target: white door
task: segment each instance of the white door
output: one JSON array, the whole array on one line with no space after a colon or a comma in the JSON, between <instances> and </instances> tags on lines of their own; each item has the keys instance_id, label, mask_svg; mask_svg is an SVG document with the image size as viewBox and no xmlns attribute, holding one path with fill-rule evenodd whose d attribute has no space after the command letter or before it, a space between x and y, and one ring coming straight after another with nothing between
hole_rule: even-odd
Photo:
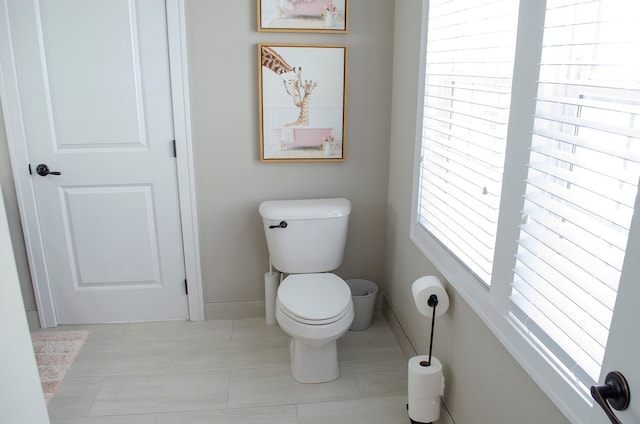
<instances>
[{"instance_id":1,"label":"white door","mask_svg":"<svg viewBox=\"0 0 640 424\"><path fill-rule=\"evenodd\" d=\"M640 234L640 195L636 200L634 216L625 257L623 276L620 283L600 380L600 384L604 383L606 374L612 371L618 371L623 374L629 386L630 400L628 408L622 411L612 410L623 424L640 423L640 332L639 328L640 322L640 284L638 280L640 276ZM610 422L601 407L594 403L590 424L601 424Z\"/></svg>"},{"instance_id":2,"label":"white door","mask_svg":"<svg viewBox=\"0 0 640 424\"><path fill-rule=\"evenodd\" d=\"M184 319L188 318L184 263L175 159L173 152L173 128L165 4L163 0L8 0L8 4L21 104L46 265L58 323L76 323ZM35 171L41 163L59 174L40 175Z\"/></svg>"}]
</instances>

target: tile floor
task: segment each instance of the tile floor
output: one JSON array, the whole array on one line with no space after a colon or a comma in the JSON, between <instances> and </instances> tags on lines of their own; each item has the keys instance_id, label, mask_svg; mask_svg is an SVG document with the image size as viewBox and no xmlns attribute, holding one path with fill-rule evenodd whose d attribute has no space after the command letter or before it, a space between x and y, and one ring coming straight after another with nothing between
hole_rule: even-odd
<instances>
[{"instance_id":1,"label":"tile floor","mask_svg":"<svg viewBox=\"0 0 640 424\"><path fill-rule=\"evenodd\" d=\"M217 320L198 322L143 323L61 326L57 329L83 329L90 332L90 336L48 407L52 424L190 424L218 423L303 424L330 423L407 424L409 420L406 410L407 362L382 315L376 313L370 329L359 332L348 332L339 342L340 377L332 382L320 384L303 384L295 382L290 373L288 353L288 336L277 326L267 326L264 319Z\"/></svg>"}]
</instances>

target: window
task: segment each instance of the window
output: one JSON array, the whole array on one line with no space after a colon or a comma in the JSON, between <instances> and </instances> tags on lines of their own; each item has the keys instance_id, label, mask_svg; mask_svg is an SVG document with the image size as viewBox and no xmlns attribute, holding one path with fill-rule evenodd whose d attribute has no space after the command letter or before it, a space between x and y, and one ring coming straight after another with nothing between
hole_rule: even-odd
<instances>
[{"instance_id":1,"label":"window","mask_svg":"<svg viewBox=\"0 0 640 424\"><path fill-rule=\"evenodd\" d=\"M516 35L518 3L511 0L495 0L476 2L430 0L426 56L426 77L422 137L421 190L419 202L420 223L486 284L490 284L497 226L509 113Z\"/></svg>"},{"instance_id":2,"label":"window","mask_svg":"<svg viewBox=\"0 0 640 424\"><path fill-rule=\"evenodd\" d=\"M545 348L549 349L570 376L586 388L598 382L622 268L640 172L640 127L636 121L640 113L640 70L626 59L638 46L637 30L627 25L633 22L625 17L629 8L621 2L607 1L573 2L548 0L538 93L521 230L518 242L511 308L518 319Z\"/></svg>"},{"instance_id":3,"label":"window","mask_svg":"<svg viewBox=\"0 0 640 424\"><path fill-rule=\"evenodd\" d=\"M528 372L552 396L564 396L565 411L590 408L588 388L599 380L630 230L640 172L640 63L635 52L640 50L640 8L618 0L548 0L544 2L520 2L521 11L508 8L517 2L484 1L480 7L460 0L430 0L425 52L425 91L411 238L487 323Z\"/></svg>"}]
</instances>

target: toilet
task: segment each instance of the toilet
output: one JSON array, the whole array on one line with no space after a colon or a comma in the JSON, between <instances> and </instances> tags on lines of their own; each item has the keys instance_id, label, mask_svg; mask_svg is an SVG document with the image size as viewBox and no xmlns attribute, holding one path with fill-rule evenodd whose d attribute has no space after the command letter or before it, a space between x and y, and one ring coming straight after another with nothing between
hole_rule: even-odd
<instances>
[{"instance_id":1,"label":"toilet","mask_svg":"<svg viewBox=\"0 0 640 424\"><path fill-rule=\"evenodd\" d=\"M320 383L335 380L339 375L337 340L347 332L354 318L354 312L350 288L343 279L330 272L340 266L344 254L351 203L345 198L326 199L282 200L261 202L259 209L262 219L272 266L287 275L279 285L276 296L275 315L279 326L291 337L290 348L290 361L293 377L301 383Z\"/></svg>"}]
</instances>

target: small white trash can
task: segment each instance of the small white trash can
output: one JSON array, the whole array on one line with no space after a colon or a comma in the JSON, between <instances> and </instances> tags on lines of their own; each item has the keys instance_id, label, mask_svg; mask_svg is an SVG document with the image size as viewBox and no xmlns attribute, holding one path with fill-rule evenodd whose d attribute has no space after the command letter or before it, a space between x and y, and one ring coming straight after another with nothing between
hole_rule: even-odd
<instances>
[{"instance_id":1,"label":"small white trash can","mask_svg":"<svg viewBox=\"0 0 640 424\"><path fill-rule=\"evenodd\" d=\"M376 284L371 281L362 279L349 279L345 281L349 286L351 291L354 310L354 319L349 329L351 331L360 331L365 330L370 326L377 295L378 287Z\"/></svg>"}]
</instances>

